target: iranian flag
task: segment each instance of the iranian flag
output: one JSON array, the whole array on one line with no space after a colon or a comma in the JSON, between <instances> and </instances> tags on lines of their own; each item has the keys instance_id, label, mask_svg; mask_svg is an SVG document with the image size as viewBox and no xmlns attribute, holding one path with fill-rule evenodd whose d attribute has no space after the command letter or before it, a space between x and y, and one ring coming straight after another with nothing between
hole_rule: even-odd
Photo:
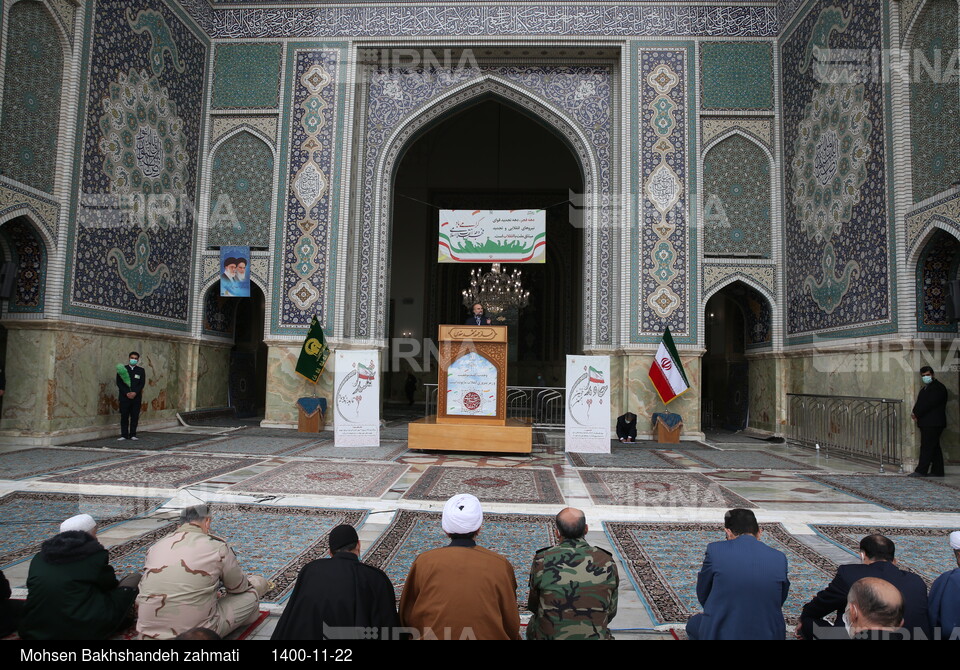
<instances>
[{"instance_id":1,"label":"iranian flag","mask_svg":"<svg viewBox=\"0 0 960 670\"><path fill-rule=\"evenodd\" d=\"M668 403L689 389L689 385L679 355L675 347L669 328L666 328L654 360L649 370L649 376L664 403Z\"/></svg>"},{"instance_id":2,"label":"iranian flag","mask_svg":"<svg viewBox=\"0 0 960 670\"><path fill-rule=\"evenodd\" d=\"M603 377L603 373L591 366L589 366L589 382L597 383L601 384L604 383Z\"/></svg>"}]
</instances>

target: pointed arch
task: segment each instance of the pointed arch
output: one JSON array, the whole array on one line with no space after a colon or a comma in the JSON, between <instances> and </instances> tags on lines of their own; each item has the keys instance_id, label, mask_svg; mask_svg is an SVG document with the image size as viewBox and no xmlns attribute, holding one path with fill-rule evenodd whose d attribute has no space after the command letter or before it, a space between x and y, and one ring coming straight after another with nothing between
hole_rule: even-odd
<instances>
[{"instance_id":1,"label":"pointed arch","mask_svg":"<svg viewBox=\"0 0 960 670\"><path fill-rule=\"evenodd\" d=\"M0 236L4 237L11 261L17 263L17 277L15 295L6 306L6 310L11 313L43 313L45 303L48 259L52 247L39 218L28 208L6 213L0 220Z\"/></svg>"},{"instance_id":2,"label":"pointed arch","mask_svg":"<svg viewBox=\"0 0 960 670\"><path fill-rule=\"evenodd\" d=\"M354 305L354 332L372 340L386 337L386 325L382 318L378 324L377 315L385 315L390 271L389 237L392 233L391 215L396 167L405 151L420 135L458 111L487 99L494 99L523 113L548 128L564 142L576 158L581 172L584 192L584 296L590 296L593 260L597 255L594 248L600 245L600 220L602 208L606 206L604 195L598 192L599 162L586 135L566 113L522 87L496 75L484 74L423 103L406 115L391 132L384 143L374 170L372 222L360 222L362 228L354 234L354 245L365 244L370 245L369 263L363 266L363 260L354 267L357 286L368 285L367 299Z\"/></svg>"},{"instance_id":3,"label":"pointed arch","mask_svg":"<svg viewBox=\"0 0 960 670\"><path fill-rule=\"evenodd\" d=\"M270 247L272 235L272 214L275 209L275 170L277 162L276 150L267 137L255 129L241 125L225 134L211 148L209 166L209 202L205 218L206 247L244 244L256 247ZM220 217L231 217L249 227L240 234L233 232L227 220ZM233 150L232 154L225 156L221 154Z\"/></svg>"}]
</instances>

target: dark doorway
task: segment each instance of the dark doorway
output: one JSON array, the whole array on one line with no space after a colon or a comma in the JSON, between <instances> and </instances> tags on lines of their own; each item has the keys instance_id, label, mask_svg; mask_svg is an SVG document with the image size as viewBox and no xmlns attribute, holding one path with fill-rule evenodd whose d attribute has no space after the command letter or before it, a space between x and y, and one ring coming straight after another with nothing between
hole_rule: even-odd
<instances>
[{"instance_id":1,"label":"dark doorway","mask_svg":"<svg viewBox=\"0 0 960 670\"><path fill-rule=\"evenodd\" d=\"M540 121L492 96L457 111L418 136L407 148L396 170L392 225L392 261L390 283L389 339L408 338L419 349L425 340L435 340L439 323L462 323L468 313L462 302L462 290L468 286L471 269L490 270L490 264L437 264L437 240L439 209L506 209L535 208L546 209L547 229L546 263L520 266L525 290L530 290L530 304L511 325L510 384L534 385L538 374L543 374L549 385L563 385L565 355L580 353L582 345L582 229L571 222L570 194L582 194L583 179L577 158L563 140ZM404 388L411 366L401 360L400 369L391 372L384 393L386 399L405 400ZM436 382L436 368L423 372L422 352L413 371L421 384Z\"/></svg>"},{"instance_id":2,"label":"dark doorway","mask_svg":"<svg viewBox=\"0 0 960 670\"><path fill-rule=\"evenodd\" d=\"M747 426L749 407L748 366L745 337L746 331L744 314L737 300L731 296L727 287L713 296L707 303L705 317L706 352L703 359L702 388L703 426L705 430L718 429L734 431L743 430Z\"/></svg>"},{"instance_id":3,"label":"dark doorway","mask_svg":"<svg viewBox=\"0 0 960 670\"><path fill-rule=\"evenodd\" d=\"M265 306L264 294L259 287L251 282L249 298L230 298L237 301L235 316L235 338L230 357L229 386L229 405L235 408L240 418L250 418L264 415L265 407L268 349L264 342Z\"/></svg>"}]
</instances>

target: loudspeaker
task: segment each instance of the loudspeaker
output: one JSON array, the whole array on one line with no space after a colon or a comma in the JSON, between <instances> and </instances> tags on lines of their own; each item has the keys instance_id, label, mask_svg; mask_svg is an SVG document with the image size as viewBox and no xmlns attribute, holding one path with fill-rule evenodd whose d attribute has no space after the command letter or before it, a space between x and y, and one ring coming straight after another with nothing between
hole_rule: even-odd
<instances>
[{"instance_id":1,"label":"loudspeaker","mask_svg":"<svg viewBox=\"0 0 960 670\"><path fill-rule=\"evenodd\" d=\"M17 263L13 262L4 262L0 264L0 299L7 299L12 298L15 290L17 275Z\"/></svg>"},{"instance_id":2,"label":"loudspeaker","mask_svg":"<svg viewBox=\"0 0 960 670\"><path fill-rule=\"evenodd\" d=\"M947 293L945 305L947 319L951 321L956 321L960 320L960 280L946 281Z\"/></svg>"}]
</instances>

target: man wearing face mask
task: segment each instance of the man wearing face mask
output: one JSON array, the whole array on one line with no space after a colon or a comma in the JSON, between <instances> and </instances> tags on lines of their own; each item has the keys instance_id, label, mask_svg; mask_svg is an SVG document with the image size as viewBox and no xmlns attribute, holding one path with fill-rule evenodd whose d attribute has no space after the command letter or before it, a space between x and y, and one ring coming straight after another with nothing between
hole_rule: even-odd
<instances>
[{"instance_id":1,"label":"man wearing face mask","mask_svg":"<svg viewBox=\"0 0 960 670\"><path fill-rule=\"evenodd\" d=\"M119 393L119 406L121 417L121 436L118 440L139 440L136 435L139 416L141 408L142 392L145 385L145 370L138 365L140 356L138 352L130 352L128 365L117 365L116 383Z\"/></svg>"},{"instance_id":2,"label":"man wearing face mask","mask_svg":"<svg viewBox=\"0 0 960 670\"><path fill-rule=\"evenodd\" d=\"M920 431L921 439L919 461L914 472L909 475L915 477L944 477L944 464L943 455L940 445L940 438L946 426L946 414L947 392L946 387L935 378L933 369L929 366L924 366L920 372L923 385L919 393L911 415Z\"/></svg>"}]
</instances>

